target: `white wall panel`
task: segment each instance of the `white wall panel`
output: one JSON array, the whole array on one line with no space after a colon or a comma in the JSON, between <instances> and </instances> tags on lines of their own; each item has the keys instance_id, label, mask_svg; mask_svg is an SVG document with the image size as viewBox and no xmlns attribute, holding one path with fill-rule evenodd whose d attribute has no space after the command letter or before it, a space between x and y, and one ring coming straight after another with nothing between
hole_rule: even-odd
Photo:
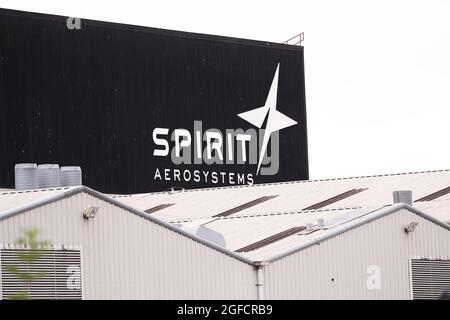
<instances>
[{"instance_id":1,"label":"white wall panel","mask_svg":"<svg viewBox=\"0 0 450 320\"><path fill-rule=\"evenodd\" d=\"M443 228L407 210L403 209L353 229L323 242L319 245L315 245L274 262L265 268L265 296L269 299L411 299L410 288L409 261L411 256L430 257L450 257L450 232ZM381 290L368 290L366 283L368 278L367 269L371 265L380 266ZM409 234L404 233L403 226L413 221L419 222L415 231Z\"/></svg>"},{"instance_id":2,"label":"white wall panel","mask_svg":"<svg viewBox=\"0 0 450 320\"><path fill-rule=\"evenodd\" d=\"M124 210L86 194L82 193L0 221L0 243L14 243L18 238L22 230L33 227L38 228L41 232L41 238L56 244L76 245L82 247L84 298L89 299L251 299L256 298L256 274L251 266ZM83 210L91 206L101 207L94 219L86 220L82 217Z\"/></svg>"}]
</instances>

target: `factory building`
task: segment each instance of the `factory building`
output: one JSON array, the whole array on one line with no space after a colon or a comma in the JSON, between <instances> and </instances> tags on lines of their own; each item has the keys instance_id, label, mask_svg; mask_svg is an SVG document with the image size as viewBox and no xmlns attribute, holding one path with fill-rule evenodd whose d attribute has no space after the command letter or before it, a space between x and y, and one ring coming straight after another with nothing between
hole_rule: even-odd
<instances>
[{"instance_id":1,"label":"factory building","mask_svg":"<svg viewBox=\"0 0 450 320\"><path fill-rule=\"evenodd\" d=\"M127 195L107 195L83 186L19 191L1 191L0 196L0 296L4 299L25 291L31 298L68 299L440 299L450 289L450 170L310 181L305 181ZM39 249L40 259L25 263L19 258L31 248L17 242L24 230L39 229L39 240L46 240L46 246ZM19 282L11 266L25 267L29 270L45 271L45 275L31 283Z\"/></svg>"},{"instance_id":2,"label":"factory building","mask_svg":"<svg viewBox=\"0 0 450 320\"><path fill-rule=\"evenodd\" d=\"M423 299L440 299L450 291L450 170L310 181L309 174L303 37L294 45L198 34L81 19L81 28L69 28L67 17L0 9L0 69L0 155L0 194L0 299L27 297L34 299Z\"/></svg>"}]
</instances>

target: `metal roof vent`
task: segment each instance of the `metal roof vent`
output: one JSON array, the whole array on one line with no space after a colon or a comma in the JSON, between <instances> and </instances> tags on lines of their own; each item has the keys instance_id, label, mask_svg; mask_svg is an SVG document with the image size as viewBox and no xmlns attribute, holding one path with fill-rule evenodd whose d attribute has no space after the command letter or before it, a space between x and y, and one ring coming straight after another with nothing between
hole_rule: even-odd
<instances>
[{"instance_id":1,"label":"metal roof vent","mask_svg":"<svg viewBox=\"0 0 450 320\"><path fill-rule=\"evenodd\" d=\"M34 163L23 163L15 165L15 190L29 190L38 188L37 175L37 165Z\"/></svg>"},{"instance_id":2,"label":"metal roof vent","mask_svg":"<svg viewBox=\"0 0 450 320\"><path fill-rule=\"evenodd\" d=\"M322 229L324 226L324 219L321 218L317 220L317 228Z\"/></svg>"},{"instance_id":3,"label":"metal roof vent","mask_svg":"<svg viewBox=\"0 0 450 320\"><path fill-rule=\"evenodd\" d=\"M213 243L223 248L226 248L226 244L223 235L209 228L202 225L184 225L180 227L180 228L187 232L188 232L196 236Z\"/></svg>"},{"instance_id":4,"label":"metal roof vent","mask_svg":"<svg viewBox=\"0 0 450 320\"><path fill-rule=\"evenodd\" d=\"M410 190L402 190L400 191L394 191L393 193L393 197L394 203L402 203L412 206L413 201L412 200L412 191Z\"/></svg>"},{"instance_id":5,"label":"metal roof vent","mask_svg":"<svg viewBox=\"0 0 450 320\"><path fill-rule=\"evenodd\" d=\"M82 184L82 172L80 167L78 166L65 166L60 168L60 186L62 187L81 186Z\"/></svg>"},{"instance_id":6,"label":"metal roof vent","mask_svg":"<svg viewBox=\"0 0 450 320\"><path fill-rule=\"evenodd\" d=\"M225 240L222 234L204 226L199 226L199 227L196 234L197 236L216 244L217 245L223 248L227 247L226 246Z\"/></svg>"},{"instance_id":7,"label":"metal roof vent","mask_svg":"<svg viewBox=\"0 0 450 320\"><path fill-rule=\"evenodd\" d=\"M51 188L60 187L60 172L59 165L55 164L41 164L43 165L38 165L37 170L37 176L38 188Z\"/></svg>"}]
</instances>

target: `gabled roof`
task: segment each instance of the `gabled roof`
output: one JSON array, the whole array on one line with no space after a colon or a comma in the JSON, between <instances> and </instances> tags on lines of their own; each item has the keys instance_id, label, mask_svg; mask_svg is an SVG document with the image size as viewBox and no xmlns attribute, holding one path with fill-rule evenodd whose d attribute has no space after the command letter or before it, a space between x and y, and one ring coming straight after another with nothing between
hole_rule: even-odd
<instances>
[{"instance_id":1,"label":"gabled roof","mask_svg":"<svg viewBox=\"0 0 450 320\"><path fill-rule=\"evenodd\" d=\"M275 234L296 227L312 224L311 234L306 230L300 231L287 237L248 252L240 253L252 260L261 260L272 262L291 254L322 242L352 229L403 209L407 210L445 229L450 231L449 225L414 208L405 204L396 204L388 206L378 207L335 209L327 210L266 215L244 216L218 220L206 225L215 231L223 234L227 240L232 239L231 243L227 243L227 248L235 252L245 246L266 239ZM319 218L323 220L324 227L317 228Z\"/></svg>"},{"instance_id":2,"label":"gabled roof","mask_svg":"<svg viewBox=\"0 0 450 320\"><path fill-rule=\"evenodd\" d=\"M291 212L309 208L333 209L338 208L367 207L378 207L393 203L392 192L396 190L413 190L413 201L450 186L450 170L440 170L408 173L345 178L287 182L234 187L213 188L117 196L112 196L117 200L134 208L145 211L150 208L166 203L174 204L169 207L154 213L154 216L167 221L181 221L202 218L209 218L224 212L234 212L232 216L267 213ZM444 221L450 220L450 192L433 200L414 203L414 207L424 210L428 213ZM264 197L272 198L257 205L247 206L240 210L234 210Z\"/></svg>"},{"instance_id":3,"label":"gabled roof","mask_svg":"<svg viewBox=\"0 0 450 320\"><path fill-rule=\"evenodd\" d=\"M7 216L10 211L15 212L23 208L29 210L35 204L39 206L43 201L50 201L53 199L58 199L61 195L71 191L72 190L77 189L77 187L65 188L60 188L42 189L19 191L12 191L10 190L0 191L0 220L3 216Z\"/></svg>"},{"instance_id":4,"label":"gabled roof","mask_svg":"<svg viewBox=\"0 0 450 320\"><path fill-rule=\"evenodd\" d=\"M404 204L398 204L380 207L329 209L306 211L298 211L281 213L232 216L195 220L189 223L205 223L213 230L223 232L229 242L226 249L189 233L171 224L146 213L128 206L88 187L80 187L52 189L24 192L9 192L0 194L0 204L9 202L8 206L2 204L0 211L0 222L11 217L41 206L70 197L83 192L93 196L177 233L245 263L253 265L258 265L263 261L271 262L355 228L369 222L402 209L406 209L426 219L440 227L450 230L450 226L414 208ZM274 235L288 227L304 225L316 222L319 218L324 219L324 228L311 233L303 228L295 230L296 232L269 244L249 252L235 253L238 249L255 242L267 239L269 235ZM11 206L15 197L17 206Z\"/></svg>"},{"instance_id":5,"label":"gabled roof","mask_svg":"<svg viewBox=\"0 0 450 320\"><path fill-rule=\"evenodd\" d=\"M77 194L84 193L91 195L99 199L116 206L133 214L152 222L211 248L221 252L242 262L253 265L254 261L233 252L225 249L213 243L198 237L162 220L155 218L144 212L128 206L111 198L99 192L85 186L77 187L21 191L0 193L0 222L11 217L28 211L41 206L71 197ZM15 202L10 200L15 198ZM17 206L11 205L13 202ZM5 205L1 205L4 201Z\"/></svg>"}]
</instances>

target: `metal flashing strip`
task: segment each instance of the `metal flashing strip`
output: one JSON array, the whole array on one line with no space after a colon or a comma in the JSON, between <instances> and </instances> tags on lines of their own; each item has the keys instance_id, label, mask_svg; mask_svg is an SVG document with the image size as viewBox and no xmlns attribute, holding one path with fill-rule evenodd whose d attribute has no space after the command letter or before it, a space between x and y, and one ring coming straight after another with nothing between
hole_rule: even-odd
<instances>
[{"instance_id":1,"label":"metal flashing strip","mask_svg":"<svg viewBox=\"0 0 450 320\"><path fill-rule=\"evenodd\" d=\"M243 252L247 252L251 251L256 250L265 246L273 243L295 234L302 231L306 229L305 225L298 227L293 227L284 231L280 232L276 234L261 240L237 250L234 251L238 253Z\"/></svg>"},{"instance_id":2,"label":"metal flashing strip","mask_svg":"<svg viewBox=\"0 0 450 320\"><path fill-rule=\"evenodd\" d=\"M278 196L279 195L271 195L269 196L264 196L251 201L238 206L213 216L214 217L225 217L244 210L249 208L267 201L272 199Z\"/></svg>"},{"instance_id":3,"label":"metal flashing strip","mask_svg":"<svg viewBox=\"0 0 450 320\"><path fill-rule=\"evenodd\" d=\"M330 198L302 209L303 210L316 210L327 206L331 204L339 201L354 195L363 191L367 190L367 188L361 188L357 189L352 189L350 190Z\"/></svg>"},{"instance_id":4,"label":"metal flashing strip","mask_svg":"<svg viewBox=\"0 0 450 320\"><path fill-rule=\"evenodd\" d=\"M153 207L146 210L145 211L146 213L151 214L153 213L164 209L170 207L174 205L174 203L167 203L165 204L161 204Z\"/></svg>"},{"instance_id":5,"label":"metal flashing strip","mask_svg":"<svg viewBox=\"0 0 450 320\"><path fill-rule=\"evenodd\" d=\"M445 195L450 193L450 187L448 187L441 190L435 192L419 199L414 201L415 202L420 202L431 201L441 197Z\"/></svg>"}]
</instances>

